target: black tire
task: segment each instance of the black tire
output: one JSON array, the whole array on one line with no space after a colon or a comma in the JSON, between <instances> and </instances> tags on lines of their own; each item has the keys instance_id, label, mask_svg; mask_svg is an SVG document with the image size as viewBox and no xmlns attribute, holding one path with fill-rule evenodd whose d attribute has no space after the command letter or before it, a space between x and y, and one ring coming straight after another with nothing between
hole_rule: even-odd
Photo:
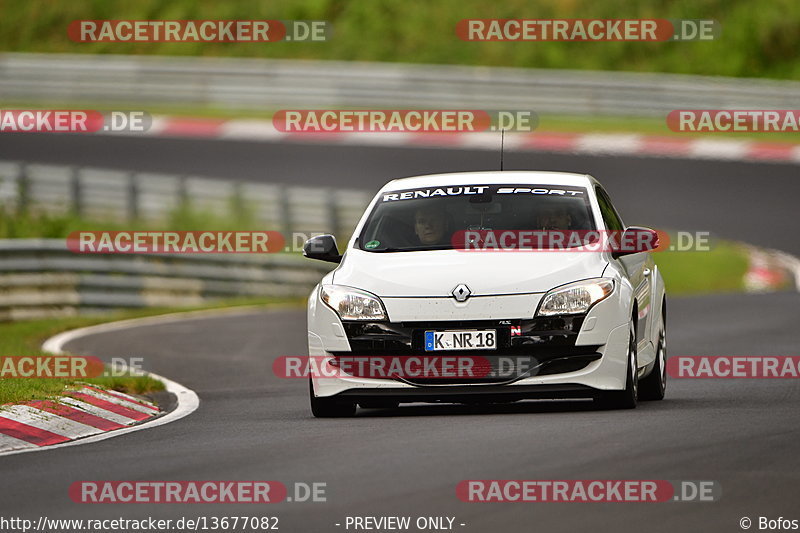
<instances>
[{"instance_id":1,"label":"black tire","mask_svg":"<svg viewBox=\"0 0 800 533\"><path fill-rule=\"evenodd\" d=\"M309 380L309 395L312 414L317 418L331 418L350 417L354 415L356 411L356 403L345 401L335 397L316 397L314 393L312 380Z\"/></svg>"},{"instance_id":2,"label":"black tire","mask_svg":"<svg viewBox=\"0 0 800 533\"><path fill-rule=\"evenodd\" d=\"M656 359L653 370L647 377L641 380L639 388L639 399L643 401L655 401L662 400L665 395L667 379L666 368L666 329L662 318L662 325L661 330L656 348Z\"/></svg>"},{"instance_id":3,"label":"black tire","mask_svg":"<svg viewBox=\"0 0 800 533\"><path fill-rule=\"evenodd\" d=\"M599 407L606 409L631 409L636 408L638 397L638 367L636 337L634 326L631 320L629 331L628 358L628 364L625 389L620 391L606 391L594 399Z\"/></svg>"}]
</instances>

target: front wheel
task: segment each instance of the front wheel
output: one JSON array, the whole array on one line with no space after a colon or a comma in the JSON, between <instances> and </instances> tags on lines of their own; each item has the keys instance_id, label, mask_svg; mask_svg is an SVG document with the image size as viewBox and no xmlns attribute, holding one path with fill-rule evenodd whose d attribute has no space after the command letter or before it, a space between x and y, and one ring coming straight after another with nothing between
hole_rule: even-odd
<instances>
[{"instance_id":1,"label":"front wheel","mask_svg":"<svg viewBox=\"0 0 800 533\"><path fill-rule=\"evenodd\" d=\"M629 341L627 353L627 371L626 376L625 389L618 391L608 391L602 392L600 396L595 399L596 403L602 408L609 409L631 409L636 408L638 396L638 374L637 351L635 329L632 320L629 329Z\"/></svg>"},{"instance_id":2,"label":"front wheel","mask_svg":"<svg viewBox=\"0 0 800 533\"><path fill-rule=\"evenodd\" d=\"M666 347L665 328L663 322L659 336L658 343L656 350L656 360L651 374L642 380L639 390L639 398L642 400L662 400L665 395L667 377L666 372Z\"/></svg>"},{"instance_id":3,"label":"front wheel","mask_svg":"<svg viewBox=\"0 0 800 533\"><path fill-rule=\"evenodd\" d=\"M334 397L316 397L314 393L312 380L309 378L309 394L312 413L316 418L328 418L349 417L354 415L356 411L356 403L344 401Z\"/></svg>"}]
</instances>

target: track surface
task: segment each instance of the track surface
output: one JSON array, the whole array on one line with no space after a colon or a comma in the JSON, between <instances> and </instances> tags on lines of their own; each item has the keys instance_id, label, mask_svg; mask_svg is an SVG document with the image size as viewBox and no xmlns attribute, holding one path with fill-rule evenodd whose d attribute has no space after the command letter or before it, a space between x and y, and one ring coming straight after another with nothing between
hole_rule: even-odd
<instances>
[{"instance_id":1,"label":"track surface","mask_svg":"<svg viewBox=\"0 0 800 533\"><path fill-rule=\"evenodd\" d=\"M740 517L800 518L796 503L800 469L797 380L672 380L666 402L644 404L630 412L597 412L573 402L532 402L500 407L418 406L362 412L353 420L314 420L308 412L306 382L273 378L270 365L275 356L305 354L305 319L303 310L263 312L138 328L82 338L66 348L103 357L142 356L147 369L176 379L200 394L200 410L176 423L89 445L2 458L1 516L77 518L215 516L242 514L279 516L281 531L338 531L346 515L455 516L463 531L738 531ZM651 159L514 154L506 159L510 167L589 171L607 184L628 223L706 230L797 253L795 208L796 170L791 166ZM133 139L44 138L32 135L2 138L0 157L204 174L229 177L377 188L387 178L433 171L493 168L493 153L422 149L397 149ZM728 295L670 300L669 352L673 355L799 355L796 293L765 295ZM613 504L467 504L455 499L455 485L462 479L703 479L720 481L724 495L719 503ZM73 504L66 495L69 484L79 480L275 479L287 483L326 481L329 503L284 503L273 506L97 506Z\"/></svg>"}]
</instances>

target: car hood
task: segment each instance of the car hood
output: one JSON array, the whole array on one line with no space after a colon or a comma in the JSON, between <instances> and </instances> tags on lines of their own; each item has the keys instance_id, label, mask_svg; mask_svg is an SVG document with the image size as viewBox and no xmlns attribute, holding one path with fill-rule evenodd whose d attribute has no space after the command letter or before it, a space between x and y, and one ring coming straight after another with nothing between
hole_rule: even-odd
<instances>
[{"instance_id":1,"label":"car hood","mask_svg":"<svg viewBox=\"0 0 800 533\"><path fill-rule=\"evenodd\" d=\"M456 286L463 283L469 287L473 296L537 293L545 292L554 287L577 280L601 276L608 263L602 254L597 252L537 251L467 251L449 250L379 253L350 249L334 274L333 283L362 289L382 297L449 297Z\"/></svg>"}]
</instances>

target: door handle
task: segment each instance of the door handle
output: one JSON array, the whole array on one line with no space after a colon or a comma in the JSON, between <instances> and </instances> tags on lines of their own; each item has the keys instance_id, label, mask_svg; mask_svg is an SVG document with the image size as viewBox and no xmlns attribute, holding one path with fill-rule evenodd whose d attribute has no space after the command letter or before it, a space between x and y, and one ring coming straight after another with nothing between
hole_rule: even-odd
<instances>
[{"instance_id":1,"label":"door handle","mask_svg":"<svg viewBox=\"0 0 800 533\"><path fill-rule=\"evenodd\" d=\"M645 268L643 272L643 275L647 277L648 276L650 276L651 272L651 270L649 268Z\"/></svg>"}]
</instances>

